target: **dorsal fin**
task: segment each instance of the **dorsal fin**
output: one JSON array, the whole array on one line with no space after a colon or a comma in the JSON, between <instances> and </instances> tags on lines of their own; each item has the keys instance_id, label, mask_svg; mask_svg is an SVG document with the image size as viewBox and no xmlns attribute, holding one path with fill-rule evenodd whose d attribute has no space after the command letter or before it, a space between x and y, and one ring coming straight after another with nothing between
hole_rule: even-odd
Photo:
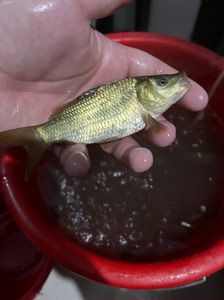
<instances>
[{"instance_id":1,"label":"dorsal fin","mask_svg":"<svg viewBox=\"0 0 224 300\"><path fill-rule=\"evenodd\" d=\"M95 91L99 89L99 87L98 87L89 90L81 94L76 98L68 102L61 105L54 110L51 114L49 118L49 120L55 118L65 110L70 107L77 103L78 102L84 100L86 96L88 96L95 92Z\"/></svg>"}]
</instances>

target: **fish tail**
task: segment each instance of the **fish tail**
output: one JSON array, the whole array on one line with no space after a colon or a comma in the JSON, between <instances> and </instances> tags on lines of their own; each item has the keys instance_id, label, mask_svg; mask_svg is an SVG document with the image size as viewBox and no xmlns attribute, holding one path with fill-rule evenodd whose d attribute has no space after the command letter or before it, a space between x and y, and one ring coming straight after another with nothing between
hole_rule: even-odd
<instances>
[{"instance_id":1,"label":"fish tail","mask_svg":"<svg viewBox=\"0 0 224 300\"><path fill-rule=\"evenodd\" d=\"M41 142L36 133L37 126L29 126L31 127L26 127L14 129L2 132L0 132L0 145L4 147L6 147L21 146L25 148L27 153L27 163L26 167L25 180L29 180L31 174L38 162L41 158L48 147L48 146L50 146L45 143Z\"/></svg>"}]
</instances>

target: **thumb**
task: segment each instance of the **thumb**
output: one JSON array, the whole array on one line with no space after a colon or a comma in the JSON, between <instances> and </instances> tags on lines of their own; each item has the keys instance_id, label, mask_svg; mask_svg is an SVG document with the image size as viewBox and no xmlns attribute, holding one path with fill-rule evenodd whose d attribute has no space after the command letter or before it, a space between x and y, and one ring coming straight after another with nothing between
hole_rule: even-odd
<instances>
[{"instance_id":1,"label":"thumb","mask_svg":"<svg viewBox=\"0 0 224 300\"><path fill-rule=\"evenodd\" d=\"M88 12L88 16L89 20L99 19L110 15L112 14L119 9L123 7L128 5L132 0L86 0L82 0L82 7Z\"/></svg>"}]
</instances>

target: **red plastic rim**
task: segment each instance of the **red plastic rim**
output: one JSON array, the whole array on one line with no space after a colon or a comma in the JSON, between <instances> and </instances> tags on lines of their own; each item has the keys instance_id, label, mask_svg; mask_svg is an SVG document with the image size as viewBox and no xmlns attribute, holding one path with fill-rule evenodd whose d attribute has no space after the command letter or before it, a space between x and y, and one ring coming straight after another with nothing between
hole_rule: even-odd
<instances>
[{"instance_id":1,"label":"red plastic rim","mask_svg":"<svg viewBox=\"0 0 224 300\"><path fill-rule=\"evenodd\" d=\"M41 198L39 198L38 191L33 190L32 182L25 183L23 179L24 171L24 152L13 149L1 149L0 155L2 163L1 164L0 174L2 182L1 187L2 196L15 220L25 233L33 242L36 246L53 259L65 267L85 277L110 285L128 288L154 289L171 287L190 283L215 272L224 266L224 226L210 238L212 240L193 253L180 259L153 263L143 263L125 262L113 260L99 256L84 250L72 243L72 242L57 225L56 222L47 210ZM120 43L146 51L156 56L177 68L182 68L186 64L187 74L204 86L208 92L219 74L224 71L224 59L216 54L195 44L175 38L147 33L119 33L109 35L110 38ZM215 93L214 97L216 102L214 109L220 110L221 97ZM224 95L224 86L222 88L222 95ZM220 113L220 117L224 117Z\"/></svg>"}]
</instances>

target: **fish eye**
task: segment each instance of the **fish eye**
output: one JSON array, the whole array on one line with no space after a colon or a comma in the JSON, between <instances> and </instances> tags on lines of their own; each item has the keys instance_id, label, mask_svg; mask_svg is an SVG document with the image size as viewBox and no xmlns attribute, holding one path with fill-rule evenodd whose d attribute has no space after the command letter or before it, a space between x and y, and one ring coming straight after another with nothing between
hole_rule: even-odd
<instances>
[{"instance_id":1,"label":"fish eye","mask_svg":"<svg viewBox=\"0 0 224 300\"><path fill-rule=\"evenodd\" d=\"M165 86L167 83L167 81L165 77L161 77L157 80L157 84L161 86Z\"/></svg>"}]
</instances>

